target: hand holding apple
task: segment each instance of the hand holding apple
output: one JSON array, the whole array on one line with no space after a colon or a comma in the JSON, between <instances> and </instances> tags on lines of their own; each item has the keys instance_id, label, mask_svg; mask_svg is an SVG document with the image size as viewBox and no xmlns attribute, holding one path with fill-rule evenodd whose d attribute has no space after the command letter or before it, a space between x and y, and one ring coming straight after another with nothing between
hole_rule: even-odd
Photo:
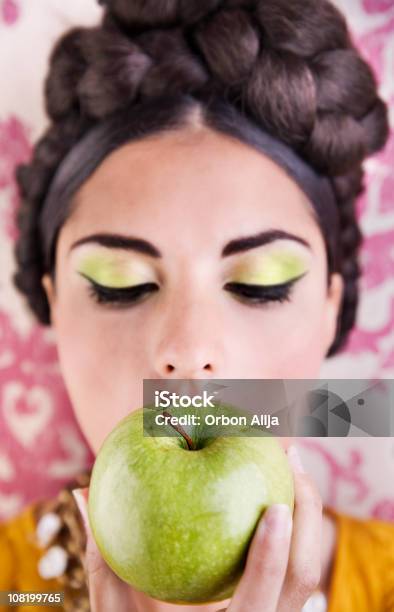
<instances>
[{"instance_id":1,"label":"hand holding apple","mask_svg":"<svg viewBox=\"0 0 394 612\"><path fill-rule=\"evenodd\" d=\"M321 552L322 517L321 500L315 485L307 475L301 471L298 463L289 451L288 455L293 471L295 490L295 507L291 540L285 536L280 545L271 528L266 523L272 508L264 514L260 521L249 550L245 570L231 601L221 602L221 612L224 608L229 612L242 612L246 609L259 610L266 612L279 612L290 609L294 612L300 612L305 602L318 584L321 564L320 556ZM150 600L137 592L116 576L102 558L91 533L87 513L87 499L88 489L76 491L77 502L86 526L88 544L85 568L87 574L92 612L99 612L115 609L119 612L138 612L150 610ZM211 605L200 607L206 612L217 612L217 607ZM141 595L138 602L144 602L138 607L136 595ZM178 611L178 606L174 606L174 611Z\"/></svg>"}]
</instances>

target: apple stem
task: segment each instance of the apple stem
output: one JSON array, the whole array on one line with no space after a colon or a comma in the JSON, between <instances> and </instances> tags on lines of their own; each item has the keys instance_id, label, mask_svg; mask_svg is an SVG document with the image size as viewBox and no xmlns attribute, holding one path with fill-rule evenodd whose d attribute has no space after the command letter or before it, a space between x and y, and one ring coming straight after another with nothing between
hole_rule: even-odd
<instances>
[{"instance_id":1,"label":"apple stem","mask_svg":"<svg viewBox=\"0 0 394 612\"><path fill-rule=\"evenodd\" d=\"M188 446L189 451L190 450L195 450L195 446L192 439L185 431L180 425L176 425L170 422L170 425L179 433L180 433L185 440ZM167 411L163 411L163 415L166 416L172 417L172 415Z\"/></svg>"}]
</instances>

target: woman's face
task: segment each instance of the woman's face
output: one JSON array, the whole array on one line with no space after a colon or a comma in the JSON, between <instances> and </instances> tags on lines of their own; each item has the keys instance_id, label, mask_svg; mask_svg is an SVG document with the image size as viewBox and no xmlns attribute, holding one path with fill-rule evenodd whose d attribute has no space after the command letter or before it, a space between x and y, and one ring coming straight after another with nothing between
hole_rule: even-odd
<instances>
[{"instance_id":1,"label":"woman's face","mask_svg":"<svg viewBox=\"0 0 394 612\"><path fill-rule=\"evenodd\" d=\"M47 275L42 279L50 304L62 375L82 429L94 452L119 420L143 404L143 379L177 378L318 378L321 364L334 337L342 287L341 276L333 275L331 290L327 290L326 252L321 232L313 217L311 207L302 191L273 161L248 146L206 128L186 129L130 143L108 156L77 194L74 212L60 231L56 257L56 288ZM93 295L93 283L104 288L101 299L121 295L124 302L99 303ZM116 248L115 243L87 241L90 236L124 236L123 248Z\"/></svg>"}]
</instances>

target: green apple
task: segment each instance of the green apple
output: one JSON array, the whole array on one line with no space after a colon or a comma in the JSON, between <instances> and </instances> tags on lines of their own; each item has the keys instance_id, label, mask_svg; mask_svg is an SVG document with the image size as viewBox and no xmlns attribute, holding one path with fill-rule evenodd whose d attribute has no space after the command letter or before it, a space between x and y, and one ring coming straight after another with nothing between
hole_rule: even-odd
<instances>
[{"instance_id":1,"label":"green apple","mask_svg":"<svg viewBox=\"0 0 394 612\"><path fill-rule=\"evenodd\" d=\"M210 437L197 428L186 433L186 428L175 431L170 424L171 435L160 437L148 434L146 415L157 416L157 410L145 408L132 413L121 421L105 440L96 458L90 483L88 509L93 536L105 561L118 576L135 588L158 600L180 604L199 604L227 599L232 595L244 569L248 548L259 519L269 505L276 503L286 503L293 511L294 501L293 477L284 451L278 441L270 435L238 435ZM201 414L202 409L194 409L194 413Z\"/></svg>"}]
</instances>

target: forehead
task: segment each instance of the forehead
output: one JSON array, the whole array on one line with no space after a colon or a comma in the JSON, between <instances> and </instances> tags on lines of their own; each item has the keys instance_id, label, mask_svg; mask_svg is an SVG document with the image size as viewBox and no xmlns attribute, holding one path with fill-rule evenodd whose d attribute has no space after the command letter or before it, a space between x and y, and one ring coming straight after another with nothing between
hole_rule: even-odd
<instances>
[{"instance_id":1,"label":"forehead","mask_svg":"<svg viewBox=\"0 0 394 612\"><path fill-rule=\"evenodd\" d=\"M247 144L209 129L198 127L169 132L126 144L108 156L85 183L77 194L72 215L65 225L70 238L77 239L84 234L105 231L124 233L127 229L134 234L147 235L158 244L164 235L170 240L180 233L195 245L198 235L202 241L232 238L237 234L252 234L264 229L278 228L310 235L317 230L308 199L295 182L273 161Z\"/></svg>"}]
</instances>

